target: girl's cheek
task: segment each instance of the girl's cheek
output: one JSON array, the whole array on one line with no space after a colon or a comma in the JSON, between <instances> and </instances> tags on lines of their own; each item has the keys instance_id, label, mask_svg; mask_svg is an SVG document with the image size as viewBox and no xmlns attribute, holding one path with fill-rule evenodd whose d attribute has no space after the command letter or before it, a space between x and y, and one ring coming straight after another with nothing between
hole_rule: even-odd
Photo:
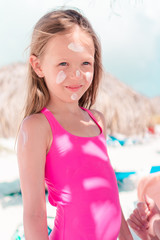
<instances>
[{"instance_id":1,"label":"girl's cheek","mask_svg":"<svg viewBox=\"0 0 160 240\"><path fill-rule=\"evenodd\" d=\"M57 75L56 79L56 83L59 84L63 82L66 78L66 74L62 69Z\"/></svg>"}]
</instances>

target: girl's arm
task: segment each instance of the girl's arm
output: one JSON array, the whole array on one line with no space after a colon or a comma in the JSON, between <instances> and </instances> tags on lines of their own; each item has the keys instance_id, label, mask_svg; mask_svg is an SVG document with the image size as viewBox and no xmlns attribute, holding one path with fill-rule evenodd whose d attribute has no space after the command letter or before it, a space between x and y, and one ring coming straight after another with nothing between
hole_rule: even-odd
<instances>
[{"instance_id":1,"label":"girl's arm","mask_svg":"<svg viewBox=\"0 0 160 240\"><path fill-rule=\"evenodd\" d=\"M22 193L23 205L23 220L25 236L25 240L48 240L47 220L46 211L45 191L44 174L47 141L46 130L44 126L45 122L42 114L35 114L25 119L22 124L20 130L18 139L17 152L18 162L19 168L21 189Z\"/></svg>"},{"instance_id":2,"label":"girl's arm","mask_svg":"<svg viewBox=\"0 0 160 240\"><path fill-rule=\"evenodd\" d=\"M118 239L121 240L133 240L133 238L128 226L128 225L124 217L122 210L121 209L122 214L121 225L120 231Z\"/></svg>"}]
</instances>

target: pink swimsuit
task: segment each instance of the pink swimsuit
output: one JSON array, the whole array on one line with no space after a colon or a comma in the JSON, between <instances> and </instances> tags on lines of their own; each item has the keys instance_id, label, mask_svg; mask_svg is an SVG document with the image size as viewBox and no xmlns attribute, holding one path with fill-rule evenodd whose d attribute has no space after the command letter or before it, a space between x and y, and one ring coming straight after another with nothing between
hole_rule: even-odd
<instances>
[{"instance_id":1,"label":"pink swimsuit","mask_svg":"<svg viewBox=\"0 0 160 240\"><path fill-rule=\"evenodd\" d=\"M121 222L121 211L117 184L115 175L110 163L106 147L106 141L101 128L92 114L89 110L82 108L85 112L86 110L90 116L100 129L101 133L97 136L93 137L81 137L73 135L65 130L59 123L53 115L48 109L44 108L41 112L45 115L51 127L53 136L53 141L50 150L46 156L45 175L45 180L48 186L48 197L50 204L57 207L54 227L49 237L50 240L116 240L119 233Z\"/></svg>"}]
</instances>

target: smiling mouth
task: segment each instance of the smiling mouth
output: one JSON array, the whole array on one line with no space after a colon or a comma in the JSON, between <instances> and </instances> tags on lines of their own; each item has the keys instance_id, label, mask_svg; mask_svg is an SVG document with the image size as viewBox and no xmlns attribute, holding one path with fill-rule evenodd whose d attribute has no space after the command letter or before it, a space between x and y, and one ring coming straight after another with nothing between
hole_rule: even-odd
<instances>
[{"instance_id":1,"label":"smiling mouth","mask_svg":"<svg viewBox=\"0 0 160 240\"><path fill-rule=\"evenodd\" d=\"M66 88L72 91L77 91L83 86L81 85L74 85L72 86L66 86Z\"/></svg>"}]
</instances>

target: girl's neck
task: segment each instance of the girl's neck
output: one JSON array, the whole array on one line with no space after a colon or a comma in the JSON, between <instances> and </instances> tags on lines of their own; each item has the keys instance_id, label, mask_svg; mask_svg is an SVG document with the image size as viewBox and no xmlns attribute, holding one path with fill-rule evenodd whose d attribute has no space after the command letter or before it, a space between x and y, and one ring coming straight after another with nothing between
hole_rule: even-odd
<instances>
[{"instance_id":1,"label":"girl's neck","mask_svg":"<svg viewBox=\"0 0 160 240\"><path fill-rule=\"evenodd\" d=\"M66 114L64 113L68 114L66 113L76 114L80 112L81 111L82 111L79 106L77 101L75 102L54 102L50 101L47 105L46 108L47 108L51 111L55 113L61 113Z\"/></svg>"}]
</instances>

